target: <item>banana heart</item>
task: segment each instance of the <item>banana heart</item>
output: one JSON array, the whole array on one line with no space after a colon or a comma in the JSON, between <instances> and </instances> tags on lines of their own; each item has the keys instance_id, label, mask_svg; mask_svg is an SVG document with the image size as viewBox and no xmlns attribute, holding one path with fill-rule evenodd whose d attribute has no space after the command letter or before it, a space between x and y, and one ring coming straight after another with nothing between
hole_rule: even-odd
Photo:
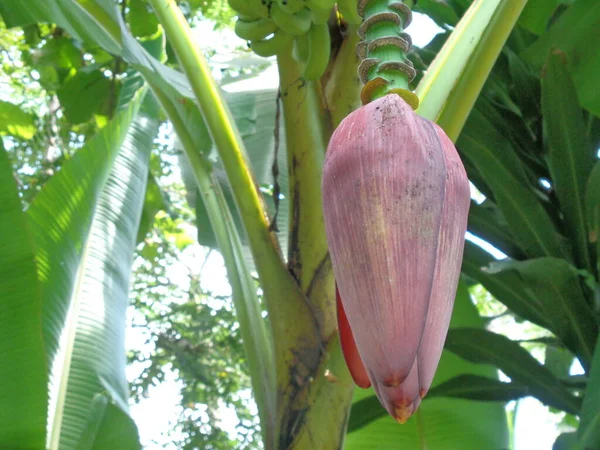
<instances>
[{"instance_id":1,"label":"banana heart","mask_svg":"<svg viewBox=\"0 0 600 450\"><path fill-rule=\"evenodd\" d=\"M357 385L364 388L372 384L381 403L396 420L403 423L413 414L430 387L441 355L451 316L461 265L470 199L469 183L463 166L451 141L437 125L421 117L398 95L390 94L366 104L344 119L331 138L325 160L322 184L324 214L328 243L338 290L338 321L342 348L348 366Z\"/></svg>"}]
</instances>

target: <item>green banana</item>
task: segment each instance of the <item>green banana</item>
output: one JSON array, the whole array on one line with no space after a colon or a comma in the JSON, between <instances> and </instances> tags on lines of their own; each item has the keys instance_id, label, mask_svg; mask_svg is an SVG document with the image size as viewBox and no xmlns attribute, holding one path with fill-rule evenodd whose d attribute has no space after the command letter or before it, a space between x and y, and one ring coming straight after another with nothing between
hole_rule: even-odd
<instances>
[{"instance_id":1,"label":"green banana","mask_svg":"<svg viewBox=\"0 0 600 450\"><path fill-rule=\"evenodd\" d=\"M305 7L303 0L277 0L277 5L282 10L289 14L294 14L301 10Z\"/></svg>"},{"instance_id":2,"label":"green banana","mask_svg":"<svg viewBox=\"0 0 600 450\"><path fill-rule=\"evenodd\" d=\"M247 0L229 0L229 4L232 9L241 16L245 18L251 19L255 19L260 16L256 13L255 14L254 8L252 8Z\"/></svg>"},{"instance_id":3,"label":"green banana","mask_svg":"<svg viewBox=\"0 0 600 450\"><path fill-rule=\"evenodd\" d=\"M307 62L309 55L310 49L309 47L308 34L303 34L305 35L300 35L295 37L293 51L292 55L297 62L304 64Z\"/></svg>"},{"instance_id":4,"label":"green banana","mask_svg":"<svg viewBox=\"0 0 600 450\"><path fill-rule=\"evenodd\" d=\"M311 14L309 10L305 8L292 15L285 12L276 5L273 5L271 9L271 18L276 25L287 33L293 35L301 35L307 33L311 26Z\"/></svg>"},{"instance_id":5,"label":"green banana","mask_svg":"<svg viewBox=\"0 0 600 450\"><path fill-rule=\"evenodd\" d=\"M257 55L265 57L276 55L286 49L292 42L293 36L280 29L278 29L273 36L268 39L250 41L250 47Z\"/></svg>"},{"instance_id":6,"label":"green banana","mask_svg":"<svg viewBox=\"0 0 600 450\"><path fill-rule=\"evenodd\" d=\"M306 6L310 8L311 9L320 9L331 10L335 4L335 0L304 0Z\"/></svg>"},{"instance_id":7,"label":"green banana","mask_svg":"<svg viewBox=\"0 0 600 450\"><path fill-rule=\"evenodd\" d=\"M263 4L263 0L228 0L230 5L233 10L237 12L245 18L250 18L255 19L260 17L265 18L269 18L269 9L265 1Z\"/></svg>"},{"instance_id":8,"label":"green banana","mask_svg":"<svg viewBox=\"0 0 600 450\"><path fill-rule=\"evenodd\" d=\"M332 7L327 8L329 9L324 9L316 7L310 7L312 22L316 24L322 24L327 23L331 15Z\"/></svg>"},{"instance_id":9,"label":"green banana","mask_svg":"<svg viewBox=\"0 0 600 450\"><path fill-rule=\"evenodd\" d=\"M252 21L247 21L240 19L238 19L235 25L235 33L241 38L247 40L260 40L275 32L279 27L272 20L264 18L260 18Z\"/></svg>"},{"instance_id":10,"label":"green banana","mask_svg":"<svg viewBox=\"0 0 600 450\"><path fill-rule=\"evenodd\" d=\"M325 71L329 62L331 46L331 40L329 32L329 28L327 24L313 24L308 33L309 53L306 66L302 77L307 80L315 80L321 77Z\"/></svg>"},{"instance_id":11,"label":"green banana","mask_svg":"<svg viewBox=\"0 0 600 450\"><path fill-rule=\"evenodd\" d=\"M349 23L357 25L362 23L362 17L358 13L357 8L358 0L338 0L337 2L338 10L341 14L344 20Z\"/></svg>"}]
</instances>

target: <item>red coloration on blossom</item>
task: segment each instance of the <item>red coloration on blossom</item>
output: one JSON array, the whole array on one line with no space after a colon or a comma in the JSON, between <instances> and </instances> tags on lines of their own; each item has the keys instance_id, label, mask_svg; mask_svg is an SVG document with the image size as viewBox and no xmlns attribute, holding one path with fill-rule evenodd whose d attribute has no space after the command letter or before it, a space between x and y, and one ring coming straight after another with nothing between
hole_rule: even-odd
<instances>
[{"instance_id":1,"label":"red coloration on blossom","mask_svg":"<svg viewBox=\"0 0 600 450\"><path fill-rule=\"evenodd\" d=\"M344 119L332 136L325 160L323 180L323 201L326 232L339 294L338 319L342 349L354 381L362 388L372 384L381 403L394 418L403 423L412 415L429 389L440 358L449 324L461 266L470 197L469 185L464 168L452 143L437 125L415 114L408 104L397 95L388 95L362 107Z\"/></svg>"},{"instance_id":2,"label":"red coloration on blossom","mask_svg":"<svg viewBox=\"0 0 600 450\"><path fill-rule=\"evenodd\" d=\"M353 379L358 386L365 389L371 386L369 378L361 359L349 324L342 303L337 286L336 287L336 302L338 323L338 327L340 338L340 342L346 362Z\"/></svg>"}]
</instances>

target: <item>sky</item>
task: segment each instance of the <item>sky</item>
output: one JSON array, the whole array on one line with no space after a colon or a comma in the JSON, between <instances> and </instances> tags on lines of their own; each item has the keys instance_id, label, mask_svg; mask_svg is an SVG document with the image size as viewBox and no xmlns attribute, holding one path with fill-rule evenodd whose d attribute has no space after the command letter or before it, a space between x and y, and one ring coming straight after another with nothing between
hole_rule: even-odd
<instances>
[{"instance_id":1,"label":"sky","mask_svg":"<svg viewBox=\"0 0 600 450\"><path fill-rule=\"evenodd\" d=\"M165 434L171 429L176 420L179 409L179 385L175 374L171 372L160 386L150 389L149 397L138 404L131 405L131 414L138 426L145 450L163 450L163 444L167 444L171 441ZM557 428L559 417L549 413L548 409L538 401L532 398L526 398L517 403L516 413L514 450L550 450L559 432ZM231 30L214 31L212 23L199 23L195 31L198 44L202 49L206 43L222 42L221 54L217 54L213 60L228 60L227 50L235 47L240 41ZM223 264L219 254L213 251L202 275L207 290L223 294L227 293L229 289ZM277 66L273 64L258 77L227 85L225 89L230 92L236 92L262 89L277 88L278 84ZM422 14L414 14L413 22L407 30L416 46L425 46L440 30L432 20ZM144 347L145 334L138 328L129 328L127 338L127 349L139 349ZM207 251L197 246L192 246L185 250L184 258L187 266L194 266L194 261L204 260L203 253ZM226 430L228 425L235 423L235 412L223 407L222 412L222 425ZM503 331L507 330L516 337L521 333L519 325L513 322L503 325ZM171 267L171 275L175 281L183 267ZM139 371L139 367L128 367L129 380ZM504 257L502 253L492 248L486 248L497 258ZM508 408L514 409L516 403L512 401ZM187 278L180 278L182 283L187 282ZM194 231L190 229L190 235L195 236ZM235 430L230 426L233 438ZM578 372L579 368L574 368L574 373ZM214 76L220 73L216 70ZM172 446L165 448L176 449Z\"/></svg>"}]
</instances>

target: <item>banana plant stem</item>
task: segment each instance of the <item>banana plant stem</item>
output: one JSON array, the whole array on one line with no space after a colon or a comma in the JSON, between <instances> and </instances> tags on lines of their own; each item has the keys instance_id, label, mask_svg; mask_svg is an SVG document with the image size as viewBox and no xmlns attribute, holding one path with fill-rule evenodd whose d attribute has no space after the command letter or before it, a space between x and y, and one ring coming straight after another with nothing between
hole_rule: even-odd
<instances>
[{"instance_id":1,"label":"banana plant stem","mask_svg":"<svg viewBox=\"0 0 600 450\"><path fill-rule=\"evenodd\" d=\"M428 69L416 90L421 102L416 112L423 117L438 123L452 140L456 140L501 50L527 1L528 0L475 0L469 8Z\"/></svg>"},{"instance_id":2,"label":"banana plant stem","mask_svg":"<svg viewBox=\"0 0 600 450\"><path fill-rule=\"evenodd\" d=\"M452 141L457 139L500 53L528 0L503 0L492 17L476 48L461 75L455 88L445 104L438 118L437 122L446 132Z\"/></svg>"}]
</instances>

